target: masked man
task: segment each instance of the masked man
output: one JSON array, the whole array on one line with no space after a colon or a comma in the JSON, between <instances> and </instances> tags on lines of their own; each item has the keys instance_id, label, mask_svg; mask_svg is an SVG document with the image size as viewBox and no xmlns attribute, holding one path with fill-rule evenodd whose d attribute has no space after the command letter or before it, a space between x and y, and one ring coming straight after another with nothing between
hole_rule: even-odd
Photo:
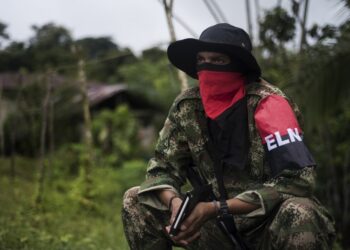
<instances>
[{"instance_id":1,"label":"masked man","mask_svg":"<svg viewBox=\"0 0 350 250\"><path fill-rule=\"evenodd\" d=\"M219 228L216 217L229 214L233 217L237 228L248 249L330 249L334 238L333 222L329 214L313 195L313 190L315 183L315 161L303 141L303 134L300 124L300 113L296 105L280 90L261 79L261 70L255 58L251 53L252 47L248 34L242 29L223 23L209 27L203 31L199 39L186 39L174 42L169 47L167 52L170 61L173 65L199 81L199 86L187 90L179 95L173 103L159 137L155 152L155 157L149 161L146 179L140 186L129 189L125 194L122 215L126 237L131 249L171 249L174 244L189 249L240 249L234 247L228 236ZM171 238L169 234L169 226L174 220L183 199L181 188L189 178L187 168L195 168L200 176L211 185L218 200L198 203L181 225L179 234Z\"/></svg>"}]
</instances>

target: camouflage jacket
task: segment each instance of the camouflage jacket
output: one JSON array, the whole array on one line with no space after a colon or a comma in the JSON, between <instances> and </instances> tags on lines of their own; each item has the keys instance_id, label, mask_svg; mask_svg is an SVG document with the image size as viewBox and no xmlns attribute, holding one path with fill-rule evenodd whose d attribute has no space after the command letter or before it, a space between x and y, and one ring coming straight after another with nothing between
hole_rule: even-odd
<instances>
[{"instance_id":1,"label":"camouflage jacket","mask_svg":"<svg viewBox=\"0 0 350 250\"><path fill-rule=\"evenodd\" d=\"M196 165L205 179L213 185L214 192L218 195L218 188L213 167L213 163L207 148L208 135L206 118L200 96L198 87L194 87L180 94L173 103L163 128L160 132L159 139L155 151L155 157L150 160L148 165L146 179L140 186L139 197L140 202L162 210L168 209L159 200L153 191L163 189L170 189L180 194L181 187L186 183L186 168L192 164ZM287 99L300 123L300 112L296 105L287 98L282 91L262 80L263 81L247 84L246 89L248 112L249 140L249 149L247 165L242 171L224 168L224 183L230 198L235 197L244 201L260 205L260 208L245 216L252 217L266 214L276 206L286 199L294 196L305 197L311 196L314 186L315 172L313 167L307 167L300 170L284 170L276 177L272 178L271 172L266 161L261 139L258 133L254 119L254 112L260 100L272 94L279 95Z\"/></svg>"}]
</instances>

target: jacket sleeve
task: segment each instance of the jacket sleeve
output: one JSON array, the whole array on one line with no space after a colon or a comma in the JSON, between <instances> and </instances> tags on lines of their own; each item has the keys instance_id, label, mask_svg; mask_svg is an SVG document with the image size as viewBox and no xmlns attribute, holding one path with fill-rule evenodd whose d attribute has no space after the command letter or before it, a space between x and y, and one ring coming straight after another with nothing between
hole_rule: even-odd
<instances>
[{"instance_id":1,"label":"jacket sleeve","mask_svg":"<svg viewBox=\"0 0 350 250\"><path fill-rule=\"evenodd\" d=\"M146 180L141 184L139 194L139 201L143 203L161 210L165 210L168 208L162 204L158 198L155 191L167 189L172 190L179 194L181 186L186 182L186 174L185 167L191 163L192 159L186 138L178 123L179 119L176 104L174 104L171 109L162 129L159 134L159 138L156 145L154 158L150 159L147 170Z\"/></svg>"},{"instance_id":2,"label":"jacket sleeve","mask_svg":"<svg viewBox=\"0 0 350 250\"><path fill-rule=\"evenodd\" d=\"M282 202L286 199L296 196L301 197L311 197L315 184L315 162L310 152L304 143L302 131L300 127L295 113L287 100L283 97L279 95L270 95L259 102L254 114L255 124L259 134L265 151L265 155L269 168L269 174L270 178L259 188L241 193L236 198L252 203L261 205L259 209L248 214L247 216L252 216L263 215L270 212L274 207Z\"/></svg>"}]
</instances>

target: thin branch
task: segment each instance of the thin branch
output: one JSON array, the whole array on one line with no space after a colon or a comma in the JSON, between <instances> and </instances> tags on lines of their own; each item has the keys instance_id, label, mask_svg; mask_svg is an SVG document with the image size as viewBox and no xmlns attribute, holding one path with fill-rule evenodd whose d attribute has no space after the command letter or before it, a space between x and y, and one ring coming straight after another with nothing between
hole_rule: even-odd
<instances>
[{"instance_id":1,"label":"thin branch","mask_svg":"<svg viewBox=\"0 0 350 250\"><path fill-rule=\"evenodd\" d=\"M80 88L82 97L82 106L84 121L84 130L83 135L85 148L83 157L84 179L85 185L83 197L88 199L91 195L92 183L92 175L91 177L93 158L93 144L92 133L91 116L89 106L89 101L88 97L87 88L85 68L85 61L80 57L78 64L78 79L80 84Z\"/></svg>"},{"instance_id":2,"label":"thin branch","mask_svg":"<svg viewBox=\"0 0 350 250\"><path fill-rule=\"evenodd\" d=\"M217 23L220 23L220 20L216 14L214 10L207 0L203 0L203 1L211 14L214 19Z\"/></svg>"},{"instance_id":3,"label":"thin branch","mask_svg":"<svg viewBox=\"0 0 350 250\"><path fill-rule=\"evenodd\" d=\"M222 21L226 22L226 23L228 22L227 19L224 14L220 7L215 0L211 0L212 5L213 5L220 17Z\"/></svg>"},{"instance_id":4,"label":"thin branch","mask_svg":"<svg viewBox=\"0 0 350 250\"><path fill-rule=\"evenodd\" d=\"M175 14L174 13L172 8L171 10L171 15L172 19L173 19L178 23L193 37L198 37L198 34L191 28L190 27L185 21ZM164 4L162 0L158 0L159 3L164 6Z\"/></svg>"},{"instance_id":5,"label":"thin branch","mask_svg":"<svg viewBox=\"0 0 350 250\"><path fill-rule=\"evenodd\" d=\"M52 86L52 72L48 72L46 77L47 85L46 94L43 102L42 111L41 131L40 138L40 157L39 174L38 191L36 199L36 204L41 204L43 200L44 192L44 188L46 172L45 154L46 152L46 142L47 134L48 118L49 108L51 96Z\"/></svg>"},{"instance_id":6,"label":"thin branch","mask_svg":"<svg viewBox=\"0 0 350 250\"><path fill-rule=\"evenodd\" d=\"M187 25L184 21L174 14L172 16L174 20L180 24L190 35L191 33L191 36L195 38L198 37L198 34Z\"/></svg>"}]
</instances>

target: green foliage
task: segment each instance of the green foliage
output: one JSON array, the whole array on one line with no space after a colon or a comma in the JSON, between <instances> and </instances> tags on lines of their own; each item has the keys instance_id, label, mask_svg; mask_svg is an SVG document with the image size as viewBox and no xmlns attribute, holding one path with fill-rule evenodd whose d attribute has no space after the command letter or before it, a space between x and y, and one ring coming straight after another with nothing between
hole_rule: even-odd
<instances>
[{"instance_id":1,"label":"green foliage","mask_svg":"<svg viewBox=\"0 0 350 250\"><path fill-rule=\"evenodd\" d=\"M122 49L116 44L112 41L110 37L102 37L96 38L88 37L75 41L75 45L82 50L82 57L91 62L87 64L87 78L107 82L114 83L124 81L119 72L119 67L124 64L133 63L136 59L133 53L128 49Z\"/></svg>"},{"instance_id":2,"label":"green foliage","mask_svg":"<svg viewBox=\"0 0 350 250\"><path fill-rule=\"evenodd\" d=\"M32 28L35 32L35 36L30 39L31 45L31 46L44 49L51 49L58 46L60 47L61 46L65 48L69 48L70 44L71 44L72 40L70 33L67 29L62 26L58 26L53 23L47 23L49 24L45 24L40 27L40 26L33 25Z\"/></svg>"},{"instance_id":3,"label":"green foliage","mask_svg":"<svg viewBox=\"0 0 350 250\"><path fill-rule=\"evenodd\" d=\"M348 76L348 69L345 65L350 64L350 28L350 20L341 26L333 43L325 43L323 38L318 41L314 46L309 48L300 58L300 66L301 70L297 72L293 80L295 85L295 89L304 89L297 96L299 102L305 109L306 115L311 119L312 127L317 127L321 120L327 117L332 116L339 112L339 108L346 106L350 92ZM309 99L310 94L314 97Z\"/></svg>"},{"instance_id":4,"label":"green foliage","mask_svg":"<svg viewBox=\"0 0 350 250\"><path fill-rule=\"evenodd\" d=\"M155 61L159 61L166 57L167 56L165 51L157 47L153 47L142 51L142 58L145 59L155 62Z\"/></svg>"},{"instance_id":5,"label":"green foliage","mask_svg":"<svg viewBox=\"0 0 350 250\"><path fill-rule=\"evenodd\" d=\"M36 164L28 159L18 159L18 176L13 183L4 173L1 168L0 189L8 192L0 192L0 249L17 250L27 249L50 250L67 249L71 250L88 249L95 250L106 249L129 249L123 234L120 213L123 192L131 186L141 182L146 168L146 162L136 160L125 163L121 169L105 168L98 168L94 170L93 180L94 186L94 195L93 206L85 206L79 197L74 194L78 179L63 174L52 178L47 188L42 207L35 207L32 200L35 192L35 170L26 166L32 166ZM1 165L5 166L9 164L8 160L0 159Z\"/></svg>"},{"instance_id":6,"label":"green foliage","mask_svg":"<svg viewBox=\"0 0 350 250\"><path fill-rule=\"evenodd\" d=\"M88 78L95 80L110 83L119 83L124 81L124 79L120 73L119 68L123 65L130 63L133 63L136 59L132 52L128 49L124 49L122 50L112 50L107 53L103 56L96 59L96 62L92 61L87 65L86 69Z\"/></svg>"},{"instance_id":7,"label":"green foliage","mask_svg":"<svg viewBox=\"0 0 350 250\"><path fill-rule=\"evenodd\" d=\"M272 56L262 57L263 72L269 76L273 81L277 80L280 85L296 102L302 109L305 119L304 129L306 141L318 164L318 176L316 188L318 196L321 200L332 213L336 221L336 226L338 230L338 249L349 245L349 241L346 235L350 228L349 214L350 210L350 194L348 188L350 183L349 170L350 131L349 126L349 97L350 92L348 74L348 66L350 62L350 20L337 27L326 25L322 27L314 26L307 33L314 39L313 44L299 54L293 51L289 51L284 48L277 51Z\"/></svg>"},{"instance_id":8,"label":"green foliage","mask_svg":"<svg viewBox=\"0 0 350 250\"><path fill-rule=\"evenodd\" d=\"M151 100L157 100L160 105L166 109L170 106L175 97L179 92L179 85L176 73L170 65L166 56L156 49L146 51L140 59L135 64L124 65L120 68L120 72L127 83L132 90L147 97Z\"/></svg>"},{"instance_id":9,"label":"green foliage","mask_svg":"<svg viewBox=\"0 0 350 250\"><path fill-rule=\"evenodd\" d=\"M264 20L260 23L260 27L259 36L264 48L273 53L279 49L283 48L285 43L290 41L294 38L296 26L295 28L295 20L292 16L287 13L287 11L280 7L277 7L273 9L268 11L267 10Z\"/></svg>"},{"instance_id":10,"label":"green foliage","mask_svg":"<svg viewBox=\"0 0 350 250\"><path fill-rule=\"evenodd\" d=\"M25 84L22 84L20 88L4 93L2 98L10 103L7 118L4 125L5 143L8 149L12 139L11 137L13 134L16 151L21 154L35 156L38 152L39 146L43 104L45 93L49 79L43 74L31 76L22 73L21 77L25 79ZM72 123L78 124L81 120L82 115L81 106L76 104L74 100L80 93L78 87L70 83L63 82L58 88L53 89L50 100L52 105L49 116L53 114L54 134L55 145L61 145L64 143L78 142L80 138L79 126L72 126Z\"/></svg>"},{"instance_id":11,"label":"green foliage","mask_svg":"<svg viewBox=\"0 0 350 250\"><path fill-rule=\"evenodd\" d=\"M6 98L15 100L12 106L12 109L4 125L5 139L8 142L14 139L15 141L17 151L31 155L33 155L37 153L40 131L42 112L42 102L44 94L44 89L41 85L41 81L40 81L24 86L15 93L9 93ZM16 138L11 138L12 135Z\"/></svg>"},{"instance_id":12,"label":"green foliage","mask_svg":"<svg viewBox=\"0 0 350 250\"><path fill-rule=\"evenodd\" d=\"M288 80L294 75L297 65L297 56L295 52L286 49L288 43L295 39L296 28L295 21L295 17L290 14L284 9L280 7L277 7L273 9L266 11L264 17L260 22L259 33L260 43L255 50L259 62L261 66L264 78L282 88L285 88L289 81ZM294 12L298 11L294 5Z\"/></svg>"},{"instance_id":13,"label":"green foliage","mask_svg":"<svg viewBox=\"0 0 350 250\"><path fill-rule=\"evenodd\" d=\"M322 121L317 128L313 130L312 135L309 140L311 148L318 163L318 185L316 185L316 192L323 203L328 207L335 219L338 233L337 238L343 246L347 246L349 242L347 235L347 233L350 229L349 206L349 192L350 178L349 173L350 153L350 110L344 106L334 115L330 116ZM348 107L350 103L348 102Z\"/></svg>"},{"instance_id":14,"label":"green foliage","mask_svg":"<svg viewBox=\"0 0 350 250\"><path fill-rule=\"evenodd\" d=\"M100 153L99 158L100 164L110 166L118 166L125 160L133 158L139 150L139 146L137 137L138 127L136 119L130 111L128 107L124 105L120 105L114 110L104 110L94 117L92 126L94 138L99 152Z\"/></svg>"},{"instance_id":15,"label":"green foliage","mask_svg":"<svg viewBox=\"0 0 350 250\"><path fill-rule=\"evenodd\" d=\"M77 54L73 52L73 47L77 48L78 54L88 61L86 71L89 79L111 83L115 83L124 80L119 72L120 65L136 62L136 58L130 49L126 48L121 48L112 41L110 37L102 37L96 38L88 37L74 41L69 30L62 26L52 23L48 23L41 26L32 26L33 35L28 42L21 42L13 41L6 47L0 50L0 72L15 71L24 69L30 72L44 72L48 69L55 69L58 73L76 77L77 60L78 60ZM0 22L0 38L4 39L7 38L6 25Z\"/></svg>"},{"instance_id":16,"label":"green foliage","mask_svg":"<svg viewBox=\"0 0 350 250\"><path fill-rule=\"evenodd\" d=\"M291 49L286 44L296 38L293 33L293 18L298 17L299 7L294 3L293 10L293 17L283 14L285 21L280 20L282 11L276 9L268 12L260 25L261 43L256 51L263 70L264 78L281 87L301 108L305 122L303 127L306 141L318 165L318 176L316 188L317 195L334 216L338 233L337 249L346 248L350 242L346 236L350 228L350 220L348 214L350 213L349 172L350 129L349 100L350 88L348 76L348 66L350 62L350 21L348 20L338 27L327 25L322 26L314 25L307 32L309 45L299 53Z\"/></svg>"},{"instance_id":17,"label":"green foliage","mask_svg":"<svg viewBox=\"0 0 350 250\"><path fill-rule=\"evenodd\" d=\"M31 26L34 32L34 36L30 40L30 44L28 48L28 56L30 56L33 61L33 68L36 72L46 68L51 68L59 66L65 64L71 64L75 62L74 55L70 52L73 40L70 33L67 29L62 26L59 26L52 23L48 23L41 26Z\"/></svg>"},{"instance_id":18,"label":"green foliage","mask_svg":"<svg viewBox=\"0 0 350 250\"><path fill-rule=\"evenodd\" d=\"M127 249L120 218L122 194L128 188L141 182L145 173L146 162L137 159L142 155L137 137L138 125L134 116L126 106L96 114L93 121L93 134L95 142L95 166L92 172L93 183L90 200L82 198L81 194L84 187L80 172L83 168L86 156L77 125L81 117L80 106L73 102L79 90L71 84L63 84L53 92L55 119L55 140L59 149L44 162L49 165L43 205L39 207L33 207L33 198L36 188L36 160L15 157L15 175L12 175L9 160L0 160L0 190L6 190L0 193L0 249ZM347 246L349 242L346 236L350 226L349 160L350 144L349 82L347 73L350 62L350 21L338 27L313 25L307 33L309 44L301 54L291 49L290 43L296 45L296 23L300 9L300 1L293 1L292 14L279 7L267 12L260 25L260 45L255 51L263 70L264 78L279 86L299 104L305 116L305 137L318 163L318 179L317 192L320 198L335 217L341 245ZM158 102L166 111L179 91L176 71L169 64L165 51L158 48L151 48L142 52L141 57L135 57L129 49L121 48L108 37L86 38L75 41L67 29L58 25L50 23L33 28L34 33L29 42L12 41L6 48L0 48L0 71L21 71L23 76L27 73L46 72L47 68L57 68L59 74L76 77L76 57L71 50L72 45L78 46L87 62L86 70L88 79L113 83L120 81L126 82L131 90L144 97ZM5 124L6 146L15 133L17 152L36 156L38 149L42 102L45 92L46 81L40 78L16 91L3 93L3 100L18 100ZM6 25L0 22L0 35L1 41L7 38ZM348 7L350 1L342 1ZM7 176L16 176L12 180ZM198 82L192 81L192 86Z\"/></svg>"},{"instance_id":19,"label":"green foliage","mask_svg":"<svg viewBox=\"0 0 350 250\"><path fill-rule=\"evenodd\" d=\"M0 38L4 40L8 40L9 38L9 36L6 31L7 26L4 22L3 24L0 20ZM0 43L0 49L1 47L1 41Z\"/></svg>"},{"instance_id":20,"label":"green foliage","mask_svg":"<svg viewBox=\"0 0 350 250\"><path fill-rule=\"evenodd\" d=\"M23 69L30 71L43 72L50 68L75 63L74 55L70 52L72 43L72 38L69 31L65 28L51 23L40 26L33 26L34 35L30 38L28 46L22 42L13 42L7 47L0 51L0 71L16 71ZM67 72L65 70L58 71L61 73Z\"/></svg>"},{"instance_id":21,"label":"green foliage","mask_svg":"<svg viewBox=\"0 0 350 250\"><path fill-rule=\"evenodd\" d=\"M49 172L48 176L50 180L53 179L57 179L61 176L65 176L68 178L75 178L79 175L80 163L80 155L82 151L82 145L79 143L73 143L69 144L66 144L62 146L56 151L54 155L49 157L54 157L55 160L51 162L51 165L48 170Z\"/></svg>"},{"instance_id":22,"label":"green foliage","mask_svg":"<svg viewBox=\"0 0 350 250\"><path fill-rule=\"evenodd\" d=\"M111 51L119 49L117 45L113 42L112 41L110 37L100 37L98 38L88 37L86 38L80 39L75 42L77 46L82 48L84 52L86 58L92 59L95 58L95 59L106 55Z\"/></svg>"},{"instance_id":23,"label":"green foliage","mask_svg":"<svg viewBox=\"0 0 350 250\"><path fill-rule=\"evenodd\" d=\"M0 71L4 72L5 71L16 71L26 69L32 70L33 68L32 63L28 54L27 48L23 42L19 42L13 41L7 47L2 50L0 50Z\"/></svg>"},{"instance_id":24,"label":"green foliage","mask_svg":"<svg viewBox=\"0 0 350 250\"><path fill-rule=\"evenodd\" d=\"M316 24L314 24L310 30L308 32L311 37L315 39L317 39L318 42L321 42L327 39L331 39L336 37L336 27L335 27L331 25L326 25L322 27Z\"/></svg>"},{"instance_id":25,"label":"green foliage","mask_svg":"<svg viewBox=\"0 0 350 250\"><path fill-rule=\"evenodd\" d=\"M119 175L119 179L118 182L121 186L123 194L129 187L140 185L140 183L144 180L146 172L146 164L144 161L140 160L132 160L124 163L121 169L118 170Z\"/></svg>"}]
</instances>

